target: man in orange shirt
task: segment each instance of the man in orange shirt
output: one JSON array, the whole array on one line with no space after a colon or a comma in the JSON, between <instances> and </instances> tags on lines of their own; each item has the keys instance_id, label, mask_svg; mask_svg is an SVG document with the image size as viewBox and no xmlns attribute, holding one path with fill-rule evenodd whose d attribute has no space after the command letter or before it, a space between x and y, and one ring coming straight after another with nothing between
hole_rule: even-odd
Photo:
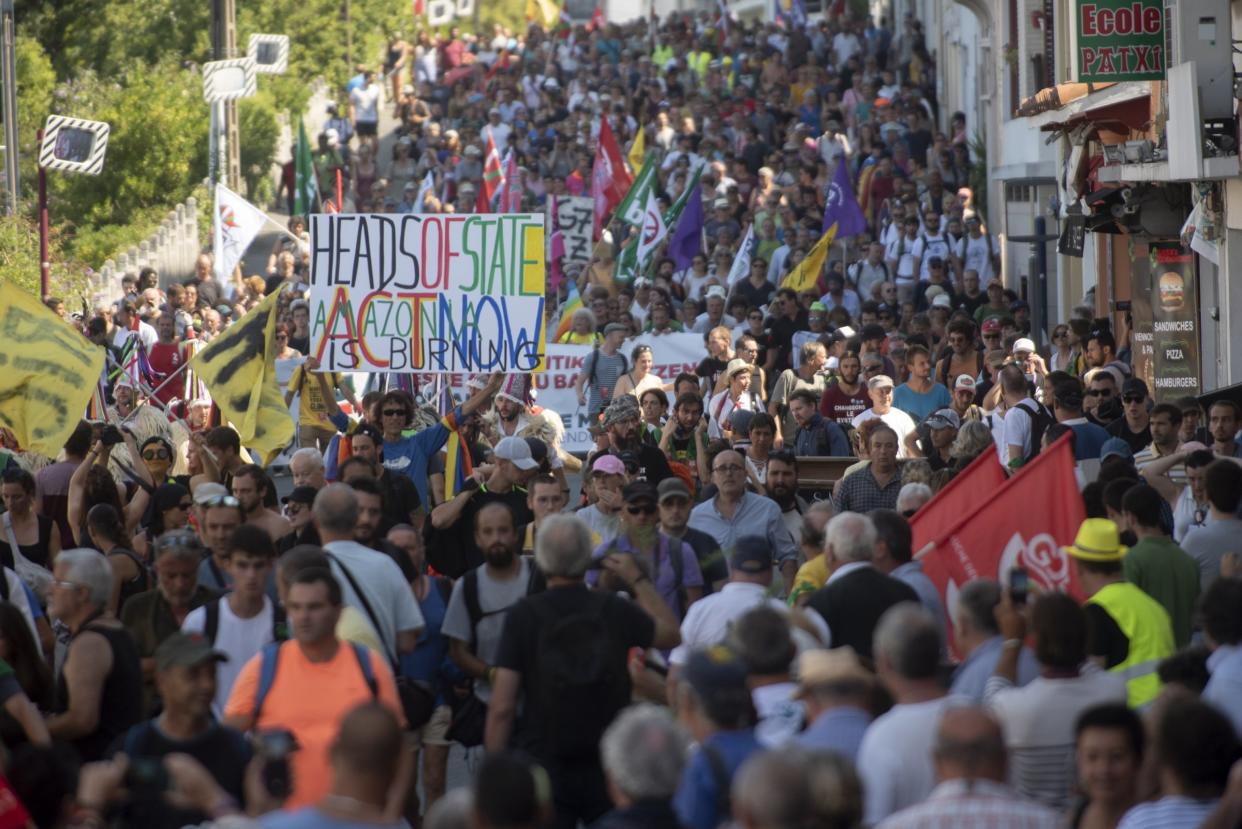
<instances>
[{"instance_id":1,"label":"man in orange shirt","mask_svg":"<svg viewBox=\"0 0 1242 829\"><path fill-rule=\"evenodd\" d=\"M329 751L345 716L358 705L377 700L392 711L404 727L404 717L391 672L383 656L367 648L338 640L335 631L342 608L341 586L327 569L311 568L293 576L285 600L292 639L270 645L246 664L235 683L224 713L224 723L241 731L289 730L297 741L298 749L290 755L292 792L284 804L287 809L316 804L330 789L332 778Z\"/></svg>"}]
</instances>

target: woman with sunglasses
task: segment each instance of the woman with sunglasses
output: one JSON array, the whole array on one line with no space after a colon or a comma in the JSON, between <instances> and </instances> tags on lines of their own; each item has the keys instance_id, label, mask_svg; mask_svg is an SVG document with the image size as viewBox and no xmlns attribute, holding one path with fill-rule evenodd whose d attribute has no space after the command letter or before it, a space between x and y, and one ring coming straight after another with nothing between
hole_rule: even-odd
<instances>
[{"instance_id":1,"label":"woman with sunglasses","mask_svg":"<svg viewBox=\"0 0 1242 829\"><path fill-rule=\"evenodd\" d=\"M303 356L301 352L290 346L290 329L287 323L278 323L275 327L275 336L277 351L275 355L275 359L294 359Z\"/></svg>"}]
</instances>

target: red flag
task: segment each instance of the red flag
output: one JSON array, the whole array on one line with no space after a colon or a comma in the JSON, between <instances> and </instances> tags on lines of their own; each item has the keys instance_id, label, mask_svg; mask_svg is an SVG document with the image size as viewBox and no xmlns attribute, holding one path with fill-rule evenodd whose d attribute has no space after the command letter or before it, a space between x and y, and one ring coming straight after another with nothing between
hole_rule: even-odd
<instances>
[{"instance_id":1,"label":"red flag","mask_svg":"<svg viewBox=\"0 0 1242 829\"><path fill-rule=\"evenodd\" d=\"M31 817L23 803L18 798L8 781L0 775L0 829L23 829L30 824Z\"/></svg>"},{"instance_id":2,"label":"red flag","mask_svg":"<svg viewBox=\"0 0 1242 829\"><path fill-rule=\"evenodd\" d=\"M1033 583L1048 591L1064 591L1082 599L1073 566L1061 547L1072 543L1086 513L1076 480L1073 453L1066 435L1043 451L935 542L932 550L921 557L924 570L940 592L947 610L952 613L960 587L977 578L991 578L1005 584L1013 567L1025 567Z\"/></svg>"},{"instance_id":3,"label":"red flag","mask_svg":"<svg viewBox=\"0 0 1242 829\"><path fill-rule=\"evenodd\" d=\"M587 28L588 32L593 30L605 28L606 20L601 6L596 6L593 13Z\"/></svg>"},{"instance_id":4,"label":"red flag","mask_svg":"<svg viewBox=\"0 0 1242 829\"><path fill-rule=\"evenodd\" d=\"M606 116L602 115L592 174L592 195L594 199L594 239L600 237L605 218L622 200L632 184L632 179L626 170L621 149L616 140Z\"/></svg>"},{"instance_id":5,"label":"red flag","mask_svg":"<svg viewBox=\"0 0 1242 829\"><path fill-rule=\"evenodd\" d=\"M493 206L496 202L497 197L505 183L505 178L500 158L492 136L488 135L480 196L480 201L486 203L487 210L477 212L491 212Z\"/></svg>"},{"instance_id":6,"label":"red flag","mask_svg":"<svg viewBox=\"0 0 1242 829\"><path fill-rule=\"evenodd\" d=\"M516 213L521 211L522 191L522 183L515 155L511 149L505 159L502 183L497 211L503 213Z\"/></svg>"},{"instance_id":7,"label":"red flag","mask_svg":"<svg viewBox=\"0 0 1242 829\"><path fill-rule=\"evenodd\" d=\"M1006 481L1006 476L995 451L985 451L957 475L911 518L910 524L913 536L913 550L917 552L927 545L934 543L955 527L962 517L989 500L992 496Z\"/></svg>"}]
</instances>

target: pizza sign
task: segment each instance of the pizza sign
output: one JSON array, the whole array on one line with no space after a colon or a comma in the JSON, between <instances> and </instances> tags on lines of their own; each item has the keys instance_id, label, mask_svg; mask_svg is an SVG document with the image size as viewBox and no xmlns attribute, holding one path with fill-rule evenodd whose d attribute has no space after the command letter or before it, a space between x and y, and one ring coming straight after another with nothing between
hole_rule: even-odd
<instances>
[{"instance_id":1,"label":"pizza sign","mask_svg":"<svg viewBox=\"0 0 1242 829\"><path fill-rule=\"evenodd\" d=\"M1163 4L1158 0L1078 0L1075 17L1078 82L1107 82L1157 80L1165 77L1165 17Z\"/></svg>"}]
</instances>

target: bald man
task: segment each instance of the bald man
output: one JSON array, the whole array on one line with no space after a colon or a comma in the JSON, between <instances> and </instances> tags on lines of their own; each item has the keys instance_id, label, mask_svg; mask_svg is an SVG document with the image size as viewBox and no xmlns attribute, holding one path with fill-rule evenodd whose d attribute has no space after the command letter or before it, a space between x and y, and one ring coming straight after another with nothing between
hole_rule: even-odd
<instances>
[{"instance_id":1,"label":"bald man","mask_svg":"<svg viewBox=\"0 0 1242 829\"><path fill-rule=\"evenodd\" d=\"M1007 759L1003 736L999 724L984 708L971 706L946 709L941 718L933 750L933 760L938 783L924 802L893 814L880 824L878 829L911 829L969 823L1001 829L1053 829L1059 825L1058 813L1022 797L1006 785Z\"/></svg>"}]
</instances>

